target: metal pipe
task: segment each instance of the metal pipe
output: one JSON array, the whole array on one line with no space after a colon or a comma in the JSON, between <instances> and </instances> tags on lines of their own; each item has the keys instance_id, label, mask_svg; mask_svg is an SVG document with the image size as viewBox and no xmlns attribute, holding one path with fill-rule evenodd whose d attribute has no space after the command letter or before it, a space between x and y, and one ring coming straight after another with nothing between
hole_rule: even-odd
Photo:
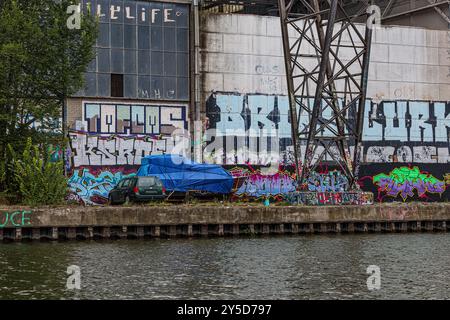
<instances>
[{"instance_id":1,"label":"metal pipe","mask_svg":"<svg viewBox=\"0 0 450 320\"><path fill-rule=\"evenodd\" d=\"M291 122L291 130L292 140L294 151L295 171L296 175L297 187L301 185L299 184L300 172L299 151L298 136L299 133L298 128L298 120L296 106L296 102L294 92L295 92L293 79L292 76L291 58L289 42L289 37L287 25L288 21L288 14L286 5L284 0L279 0L279 11L281 26L282 35L286 77L289 102L289 107Z\"/></svg>"},{"instance_id":2,"label":"metal pipe","mask_svg":"<svg viewBox=\"0 0 450 320\"><path fill-rule=\"evenodd\" d=\"M357 122L355 142L354 149L354 156L353 161L354 165L353 170L353 180L350 184L352 189L357 187L356 181L359 174L360 161L362 144L363 127L365 111L365 105L367 93L368 78L369 68L371 49L372 38L373 32L372 27L366 25L365 34L366 49L363 58L363 65L361 79L361 95L358 104Z\"/></svg>"}]
</instances>

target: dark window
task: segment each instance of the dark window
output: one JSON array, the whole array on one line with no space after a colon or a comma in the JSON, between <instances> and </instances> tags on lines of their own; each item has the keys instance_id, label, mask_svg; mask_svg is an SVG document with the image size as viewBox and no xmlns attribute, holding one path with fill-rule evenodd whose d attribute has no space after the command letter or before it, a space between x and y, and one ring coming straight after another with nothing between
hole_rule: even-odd
<instances>
[{"instance_id":1,"label":"dark window","mask_svg":"<svg viewBox=\"0 0 450 320\"><path fill-rule=\"evenodd\" d=\"M124 88L123 83L123 75L121 74L111 74L111 96L114 97L122 97L124 96L123 89Z\"/></svg>"},{"instance_id":2,"label":"dark window","mask_svg":"<svg viewBox=\"0 0 450 320\"><path fill-rule=\"evenodd\" d=\"M130 179L125 179L127 180L124 180L122 188L123 187L129 187L130 185L131 180Z\"/></svg>"},{"instance_id":3,"label":"dark window","mask_svg":"<svg viewBox=\"0 0 450 320\"><path fill-rule=\"evenodd\" d=\"M138 180L138 186L143 187L152 186L156 184L155 182L155 178L153 177L140 177Z\"/></svg>"}]
</instances>

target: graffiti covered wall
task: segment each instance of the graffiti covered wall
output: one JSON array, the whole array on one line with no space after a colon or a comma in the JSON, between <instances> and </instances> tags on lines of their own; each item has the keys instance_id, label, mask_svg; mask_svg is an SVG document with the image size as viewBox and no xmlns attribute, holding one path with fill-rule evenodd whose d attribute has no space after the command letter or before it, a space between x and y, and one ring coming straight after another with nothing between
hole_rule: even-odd
<instances>
[{"instance_id":1,"label":"graffiti covered wall","mask_svg":"<svg viewBox=\"0 0 450 320\"><path fill-rule=\"evenodd\" d=\"M449 169L448 165L444 164L410 164L406 166L385 163L383 164L366 164L361 167L359 183L363 189L374 193L375 199L381 202L390 201L448 201L450 198L450 181L446 181L445 177Z\"/></svg>"},{"instance_id":2,"label":"graffiti covered wall","mask_svg":"<svg viewBox=\"0 0 450 320\"><path fill-rule=\"evenodd\" d=\"M289 164L292 160L292 148L288 98L286 96L254 94L244 95L232 93L213 93L206 102L206 113L209 127L212 133L207 136L207 145L205 149L205 158L212 162L225 165L250 163L263 165L269 163L271 158L268 153L272 152L280 154L280 163ZM450 120L450 102L400 101L385 101L378 103L368 100L366 104L363 134L363 162L370 163L400 162L405 163L449 163ZM299 126L300 130L307 128L309 121L307 114L303 113L299 115ZM249 150L248 154L239 152L243 148ZM306 154L302 148L302 155ZM331 112L330 108L326 109Z\"/></svg>"},{"instance_id":3,"label":"graffiti covered wall","mask_svg":"<svg viewBox=\"0 0 450 320\"><path fill-rule=\"evenodd\" d=\"M109 191L123 178L135 174L141 163L143 156L178 152L176 148L179 137L188 129L187 112L187 106L155 105L141 105L102 103L83 103L83 120L77 122L75 127L69 131L70 147L71 176L69 183L71 194L69 199L87 204L99 204L106 203ZM189 151L188 148L182 151Z\"/></svg>"},{"instance_id":4,"label":"graffiti covered wall","mask_svg":"<svg viewBox=\"0 0 450 320\"><path fill-rule=\"evenodd\" d=\"M409 201L413 200L428 201L447 201L449 197L444 176L450 171L450 102L402 101L384 101L377 103L369 100L366 104L363 137L363 157L360 172L362 190L374 192L378 201ZM208 127L204 157L206 161L228 166L269 165L274 159L278 165L288 166L292 164L292 148L288 100L286 96L257 94L247 95L232 93L213 93L206 102L207 119ZM244 195L257 197L270 196L281 197L290 190L295 190L294 181L289 172L283 171L273 175L249 174L247 179L235 193L240 196ZM307 189L312 192L324 193L329 192L342 192L348 189L348 181L338 170L313 173L308 183ZM309 120L300 114L299 129L306 128ZM272 154L279 154L279 158L275 159Z\"/></svg>"}]
</instances>

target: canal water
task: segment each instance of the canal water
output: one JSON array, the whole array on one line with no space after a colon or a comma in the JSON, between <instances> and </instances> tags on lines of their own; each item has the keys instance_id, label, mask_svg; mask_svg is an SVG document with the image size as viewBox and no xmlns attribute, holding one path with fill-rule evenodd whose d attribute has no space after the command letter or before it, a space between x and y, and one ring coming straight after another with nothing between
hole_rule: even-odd
<instances>
[{"instance_id":1,"label":"canal water","mask_svg":"<svg viewBox=\"0 0 450 320\"><path fill-rule=\"evenodd\" d=\"M58 242L40 242L0 244L0 299L450 299L450 235L443 233L414 233L408 234L376 234L292 236L221 238ZM67 268L73 264L80 268L81 290L70 290L66 288ZM380 289L371 291L367 286L367 267L374 264L380 268Z\"/></svg>"}]
</instances>

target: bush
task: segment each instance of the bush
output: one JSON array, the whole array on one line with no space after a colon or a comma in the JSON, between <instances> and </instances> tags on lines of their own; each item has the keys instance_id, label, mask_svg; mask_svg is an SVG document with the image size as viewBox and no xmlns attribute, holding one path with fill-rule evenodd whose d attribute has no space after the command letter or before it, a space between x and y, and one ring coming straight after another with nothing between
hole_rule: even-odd
<instances>
[{"instance_id":1,"label":"bush","mask_svg":"<svg viewBox=\"0 0 450 320\"><path fill-rule=\"evenodd\" d=\"M13 174L13 184L17 186L15 192L21 203L32 206L41 205L48 205L59 204L63 202L67 194L68 189L67 180L63 173L64 166L63 161L52 162L50 155L45 155L41 153L38 146L33 146L30 138L28 138L22 157L18 158L11 145L8 146L11 154L11 170Z\"/></svg>"}]
</instances>

